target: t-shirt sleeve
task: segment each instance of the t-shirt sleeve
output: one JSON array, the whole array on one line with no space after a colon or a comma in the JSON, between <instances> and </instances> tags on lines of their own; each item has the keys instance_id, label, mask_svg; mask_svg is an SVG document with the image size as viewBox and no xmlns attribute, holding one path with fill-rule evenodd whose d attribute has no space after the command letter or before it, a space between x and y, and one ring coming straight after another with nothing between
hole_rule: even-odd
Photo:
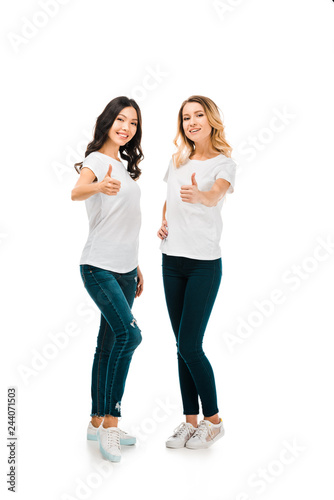
<instances>
[{"instance_id":1,"label":"t-shirt sleeve","mask_svg":"<svg viewBox=\"0 0 334 500\"><path fill-rule=\"evenodd\" d=\"M224 179L231 183L227 191L227 193L233 194L235 185L236 169L237 165L235 161L230 158L226 158L222 163L218 164L215 170L214 176L215 180L220 179Z\"/></svg>"},{"instance_id":2,"label":"t-shirt sleeve","mask_svg":"<svg viewBox=\"0 0 334 500\"><path fill-rule=\"evenodd\" d=\"M82 167L82 168L86 167L90 169L95 175L97 179L98 182L102 181L106 174L108 170L108 166L107 168L104 162L103 162L92 153L86 157L83 162Z\"/></svg>"},{"instance_id":3,"label":"t-shirt sleeve","mask_svg":"<svg viewBox=\"0 0 334 500\"><path fill-rule=\"evenodd\" d=\"M168 180L170 169L171 167L172 169L172 162L173 164L172 158L170 161L167 169L163 179L164 182L167 182Z\"/></svg>"}]
</instances>

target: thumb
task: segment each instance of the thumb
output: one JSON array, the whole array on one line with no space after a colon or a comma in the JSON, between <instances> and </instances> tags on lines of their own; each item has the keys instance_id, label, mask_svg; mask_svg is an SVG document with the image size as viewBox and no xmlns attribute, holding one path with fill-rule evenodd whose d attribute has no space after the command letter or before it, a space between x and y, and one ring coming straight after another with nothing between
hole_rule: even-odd
<instances>
[{"instance_id":1,"label":"thumb","mask_svg":"<svg viewBox=\"0 0 334 500\"><path fill-rule=\"evenodd\" d=\"M111 175L112 170L112 166L113 165L109 164L109 168L107 174L105 175L110 177Z\"/></svg>"},{"instance_id":2,"label":"thumb","mask_svg":"<svg viewBox=\"0 0 334 500\"><path fill-rule=\"evenodd\" d=\"M197 174L193 173L191 177L192 185L198 186L197 185L197 181L196 183L195 176Z\"/></svg>"}]
</instances>

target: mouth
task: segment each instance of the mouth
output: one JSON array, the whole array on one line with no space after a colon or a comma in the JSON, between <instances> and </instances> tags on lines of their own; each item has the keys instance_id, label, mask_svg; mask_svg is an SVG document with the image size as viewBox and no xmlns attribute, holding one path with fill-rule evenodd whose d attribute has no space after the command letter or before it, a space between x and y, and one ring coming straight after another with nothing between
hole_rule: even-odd
<instances>
[{"instance_id":1,"label":"mouth","mask_svg":"<svg viewBox=\"0 0 334 500\"><path fill-rule=\"evenodd\" d=\"M189 133L194 134L201 130L200 128L196 128L198 129L193 129L189 130Z\"/></svg>"},{"instance_id":2,"label":"mouth","mask_svg":"<svg viewBox=\"0 0 334 500\"><path fill-rule=\"evenodd\" d=\"M116 132L119 137L123 139L127 139L129 136L125 134L117 132Z\"/></svg>"}]
</instances>

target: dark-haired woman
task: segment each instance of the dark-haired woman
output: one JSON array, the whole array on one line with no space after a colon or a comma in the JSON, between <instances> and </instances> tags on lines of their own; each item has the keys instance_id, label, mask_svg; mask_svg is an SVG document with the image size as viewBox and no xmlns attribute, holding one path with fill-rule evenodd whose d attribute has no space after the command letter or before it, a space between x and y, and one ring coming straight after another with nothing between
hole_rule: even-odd
<instances>
[{"instance_id":1,"label":"dark-haired woman","mask_svg":"<svg viewBox=\"0 0 334 500\"><path fill-rule=\"evenodd\" d=\"M202 348L204 334L218 291L222 275L220 240L222 228L221 211L224 195L234 191L236 164L231 158L231 148L225 138L224 128L217 105L209 98L202 96L193 96L182 103L179 113L177 134L174 143L178 149L171 160L164 179L167 183L167 200L164 206L162 225L158 232L158 236L161 240L163 279L166 302L177 346L179 376L185 421L180 424L166 443L166 447L175 448L185 447L195 449L209 447L224 435L223 421L218 414L218 407L215 380L212 367ZM198 425L199 399L204 417Z\"/></svg>"},{"instance_id":2,"label":"dark-haired woman","mask_svg":"<svg viewBox=\"0 0 334 500\"><path fill-rule=\"evenodd\" d=\"M135 297L140 296L143 290L143 277L138 265L138 241L141 222L140 201L140 190L137 181L141 173L138 164L143 158L141 147L142 126L140 109L135 101L122 96L112 100L97 119L93 139L88 145L84 161L74 165L80 176L72 192L72 200L85 200L89 223L89 235L80 260L80 271L85 288L101 311L101 317L96 349L93 361L91 391L92 402L91 419L87 432L87 439L98 441L102 455L110 461L121 461L121 445L135 444L136 439L118 428L118 419L121 415L121 402L131 359L136 347L141 343L141 332L131 311ZM127 161L126 166L121 159Z\"/></svg>"}]
</instances>

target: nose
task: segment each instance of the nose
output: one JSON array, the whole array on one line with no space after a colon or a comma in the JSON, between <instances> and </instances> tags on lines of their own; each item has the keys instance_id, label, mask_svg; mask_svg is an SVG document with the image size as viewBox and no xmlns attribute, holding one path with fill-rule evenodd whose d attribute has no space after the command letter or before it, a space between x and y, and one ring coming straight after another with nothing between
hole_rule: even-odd
<instances>
[{"instance_id":1,"label":"nose","mask_svg":"<svg viewBox=\"0 0 334 500\"><path fill-rule=\"evenodd\" d=\"M128 131L129 127L128 128L128 124L125 120L122 125L122 129L126 131Z\"/></svg>"},{"instance_id":2,"label":"nose","mask_svg":"<svg viewBox=\"0 0 334 500\"><path fill-rule=\"evenodd\" d=\"M196 126L196 117L194 116L192 116L189 121L191 123L189 123L192 128L195 124Z\"/></svg>"}]
</instances>

